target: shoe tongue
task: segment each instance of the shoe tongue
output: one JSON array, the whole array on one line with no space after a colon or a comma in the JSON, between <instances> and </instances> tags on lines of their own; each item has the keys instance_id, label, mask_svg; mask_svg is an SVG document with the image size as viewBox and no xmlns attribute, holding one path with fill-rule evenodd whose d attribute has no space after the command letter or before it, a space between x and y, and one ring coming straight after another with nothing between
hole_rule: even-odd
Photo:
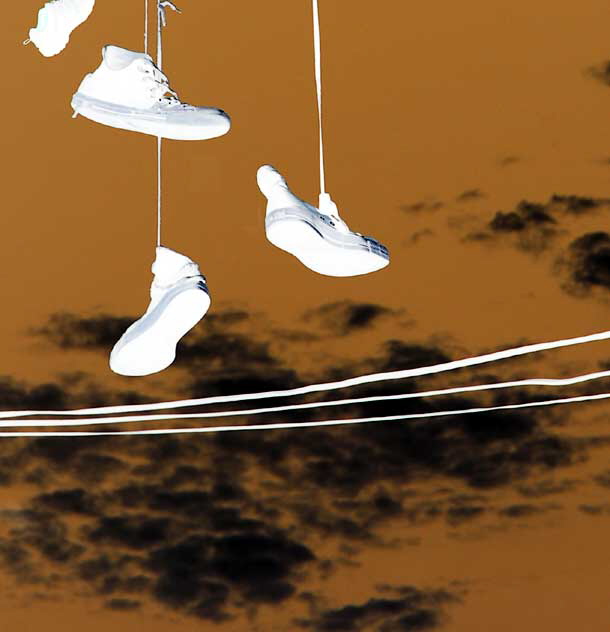
<instances>
[{"instance_id":1,"label":"shoe tongue","mask_svg":"<svg viewBox=\"0 0 610 632\"><path fill-rule=\"evenodd\" d=\"M108 45L103 48L103 59L106 66L113 70L120 70L131 64L134 60L142 58L152 61L152 58L147 53L133 51L112 45Z\"/></svg>"},{"instance_id":2,"label":"shoe tongue","mask_svg":"<svg viewBox=\"0 0 610 632\"><path fill-rule=\"evenodd\" d=\"M152 271L155 276L155 282L162 286L170 284L186 276L193 276L199 274L199 270L197 264L188 257L163 246L159 246L156 250L156 257L155 261L152 265Z\"/></svg>"}]
</instances>

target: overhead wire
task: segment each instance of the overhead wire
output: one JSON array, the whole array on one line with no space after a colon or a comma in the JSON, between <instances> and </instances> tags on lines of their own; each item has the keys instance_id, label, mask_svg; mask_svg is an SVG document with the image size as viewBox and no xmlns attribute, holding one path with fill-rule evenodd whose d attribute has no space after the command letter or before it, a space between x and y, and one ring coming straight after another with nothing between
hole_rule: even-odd
<instances>
[{"instance_id":1,"label":"overhead wire","mask_svg":"<svg viewBox=\"0 0 610 632\"><path fill-rule=\"evenodd\" d=\"M44 432L32 431L0 431L0 438L17 437L84 437L107 436L130 436L196 434L244 431L260 431L354 425L378 422L383 422L424 419L507 410L515 410L536 407L543 407L580 402L603 400L610 398L610 393L601 393L590 395L584 395L567 398L488 407L483 407L413 414L398 415L316 421L288 422L261 424L175 428L160 428L140 430L108 431L73 431L69 432L61 431Z\"/></svg>"},{"instance_id":2,"label":"overhead wire","mask_svg":"<svg viewBox=\"0 0 610 632\"><path fill-rule=\"evenodd\" d=\"M369 374L345 379L290 388L258 392L184 399L163 402L92 407L60 411L54 410L4 411L0 412L0 418L17 416L54 415L58 414L69 415L84 415L113 414L162 410L201 406L305 395L315 393L332 391L345 388L389 381L434 375L459 369L472 367L497 361L550 350L610 339L610 330L593 334L547 342L535 343L446 362L414 368Z\"/></svg>"}]
</instances>

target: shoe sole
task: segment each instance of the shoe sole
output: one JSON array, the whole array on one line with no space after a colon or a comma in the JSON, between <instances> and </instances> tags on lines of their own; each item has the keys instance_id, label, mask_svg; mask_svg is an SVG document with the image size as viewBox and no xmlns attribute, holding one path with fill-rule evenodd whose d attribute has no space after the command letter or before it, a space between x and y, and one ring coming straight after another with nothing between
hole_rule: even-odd
<instances>
[{"instance_id":1,"label":"shoe sole","mask_svg":"<svg viewBox=\"0 0 610 632\"><path fill-rule=\"evenodd\" d=\"M98 123L118 129L137 132L153 136L176 140L205 140L221 136L227 133L230 129L231 124L228 115L220 110L213 108L209 108L209 122L195 126L168 123L164 114L119 105L94 99L77 92L72 98L71 106L75 113Z\"/></svg>"},{"instance_id":2,"label":"shoe sole","mask_svg":"<svg viewBox=\"0 0 610 632\"><path fill-rule=\"evenodd\" d=\"M114 347L110 356L110 367L113 372L127 376L142 376L157 373L169 367L176 358L176 346L179 340L201 320L208 310L210 303L210 296L200 283L189 288L181 287L163 297L153 310L131 325Z\"/></svg>"},{"instance_id":3,"label":"shoe sole","mask_svg":"<svg viewBox=\"0 0 610 632\"><path fill-rule=\"evenodd\" d=\"M333 227L332 220L324 215L297 208L287 208L274 210L268 214L266 220L266 234L269 241L279 248L293 255L307 267L320 274L336 277L346 277L367 274L381 269L389 265L389 254L386 248L374 239L351 233L342 233Z\"/></svg>"}]
</instances>

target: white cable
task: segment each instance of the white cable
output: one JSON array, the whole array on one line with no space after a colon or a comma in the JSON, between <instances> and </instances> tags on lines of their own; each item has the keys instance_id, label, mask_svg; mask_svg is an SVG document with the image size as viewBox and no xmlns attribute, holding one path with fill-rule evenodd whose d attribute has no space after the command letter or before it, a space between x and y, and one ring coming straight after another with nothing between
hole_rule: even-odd
<instances>
[{"instance_id":1,"label":"white cable","mask_svg":"<svg viewBox=\"0 0 610 632\"><path fill-rule=\"evenodd\" d=\"M313 29L314 51L314 63L318 110L319 136L319 154L320 186L320 194L325 193L325 179L323 138L322 117L322 94L321 71L321 43L319 17L318 0L312 0L313 10Z\"/></svg>"},{"instance_id":2,"label":"white cable","mask_svg":"<svg viewBox=\"0 0 610 632\"><path fill-rule=\"evenodd\" d=\"M543 351L610 339L610 330L599 333L555 341L532 344L453 361L409 369L364 375L337 381L310 385L289 389L251 393L188 399L164 402L84 408L70 411L5 411L0 414L0 418L29 415L53 414L74 415L108 414L152 411L254 400L303 395L312 393L329 391L367 384L431 375L474 366Z\"/></svg>"},{"instance_id":3,"label":"white cable","mask_svg":"<svg viewBox=\"0 0 610 632\"><path fill-rule=\"evenodd\" d=\"M8 421L1 421L1 419L8 419L8 413L0 413L0 420L0 427L16 427L20 426L35 427L64 426L78 426L100 424L133 423L178 419L199 419L244 416L251 416L260 414L285 412L317 408L333 407L342 405L361 404L383 401L391 401L448 395L461 393L529 386L568 386L610 376L610 370L567 378L557 379L529 379L507 382L495 383L462 387L456 387L402 394L373 396L270 407L201 413L179 414L144 415L131 415L116 417L103 417L73 420L66 419L36 420L14 420L30 415L26 412L12 415L12 419ZM60 411L45 413L51 415L71 414L73 411L60 412Z\"/></svg>"},{"instance_id":4,"label":"white cable","mask_svg":"<svg viewBox=\"0 0 610 632\"><path fill-rule=\"evenodd\" d=\"M148 17L149 11L148 4L148 0L144 0L145 11L144 24L144 51L147 55L148 51Z\"/></svg>"},{"instance_id":5,"label":"white cable","mask_svg":"<svg viewBox=\"0 0 610 632\"><path fill-rule=\"evenodd\" d=\"M219 426L202 427L119 431L105 431L95 432L89 431L55 432L0 432L0 438L7 437L80 437L113 436L164 435L189 434L196 434L222 432L272 430L363 424L381 421L394 421L412 419L420 419L468 414L535 407L543 407L555 405L606 399L610 398L610 392L601 394L589 395L536 402L489 407L444 411L416 414L371 417L365 418L328 420L324 421L279 423L251 425Z\"/></svg>"}]
</instances>

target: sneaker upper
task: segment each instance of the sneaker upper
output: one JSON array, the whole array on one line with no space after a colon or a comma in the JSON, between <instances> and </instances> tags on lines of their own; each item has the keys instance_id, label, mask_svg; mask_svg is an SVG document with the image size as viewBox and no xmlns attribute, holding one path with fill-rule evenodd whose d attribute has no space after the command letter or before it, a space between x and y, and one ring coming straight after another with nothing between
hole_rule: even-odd
<instances>
[{"instance_id":1,"label":"sneaker upper","mask_svg":"<svg viewBox=\"0 0 610 632\"><path fill-rule=\"evenodd\" d=\"M200 270L198 265L188 257L163 246L159 246L156 250L156 258L151 268L154 276L150 291L151 299L151 304L149 310L158 302L164 293L176 286L176 284L188 278L199 277L205 287L205 278L201 275Z\"/></svg>"},{"instance_id":2,"label":"sneaker upper","mask_svg":"<svg viewBox=\"0 0 610 632\"><path fill-rule=\"evenodd\" d=\"M101 65L93 72L85 76L78 90L79 93L98 100L141 109L149 109L161 101L169 90L169 84L167 78L157 69L150 55L109 45L103 48Z\"/></svg>"},{"instance_id":3,"label":"sneaker upper","mask_svg":"<svg viewBox=\"0 0 610 632\"><path fill-rule=\"evenodd\" d=\"M85 76L78 90L79 94L109 103L144 110L152 110L166 113L205 110L211 108L198 108L181 102L174 91L170 88L168 79L155 65L150 55L142 52L135 52L112 45L104 46L101 65L92 73Z\"/></svg>"},{"instance_id":4,"label":"sneaker upper","mask_svg":"<svg viewBox=\"0 0 610 632\"><path fill-rule=\"evenodd\" d=\"M332 220L332 227L343 233L351 232L348 226L339 216L338 209L328 193L320 193L319 209L303 201L291 192L283 176L273 167L269 165L264 165L257 171L257 182L260 190L268 198L267 209L267 215L278 209L295 207L305 209L311 212L329 216Z\"/></svg>"},{"instance_id":5,"label":"sneaker upper","mask_svg":"<svg viewBox=\"0 0 610 632\"><path fill-rule=\"evenodd\" d=\"M68 43L71 32L88 18L94 8L95 0L50 0L39 10L37 26L29 30L29 38L37 47L42 55L49 57L57 54L63 50Z\"/></svg>"}]
</instances>

